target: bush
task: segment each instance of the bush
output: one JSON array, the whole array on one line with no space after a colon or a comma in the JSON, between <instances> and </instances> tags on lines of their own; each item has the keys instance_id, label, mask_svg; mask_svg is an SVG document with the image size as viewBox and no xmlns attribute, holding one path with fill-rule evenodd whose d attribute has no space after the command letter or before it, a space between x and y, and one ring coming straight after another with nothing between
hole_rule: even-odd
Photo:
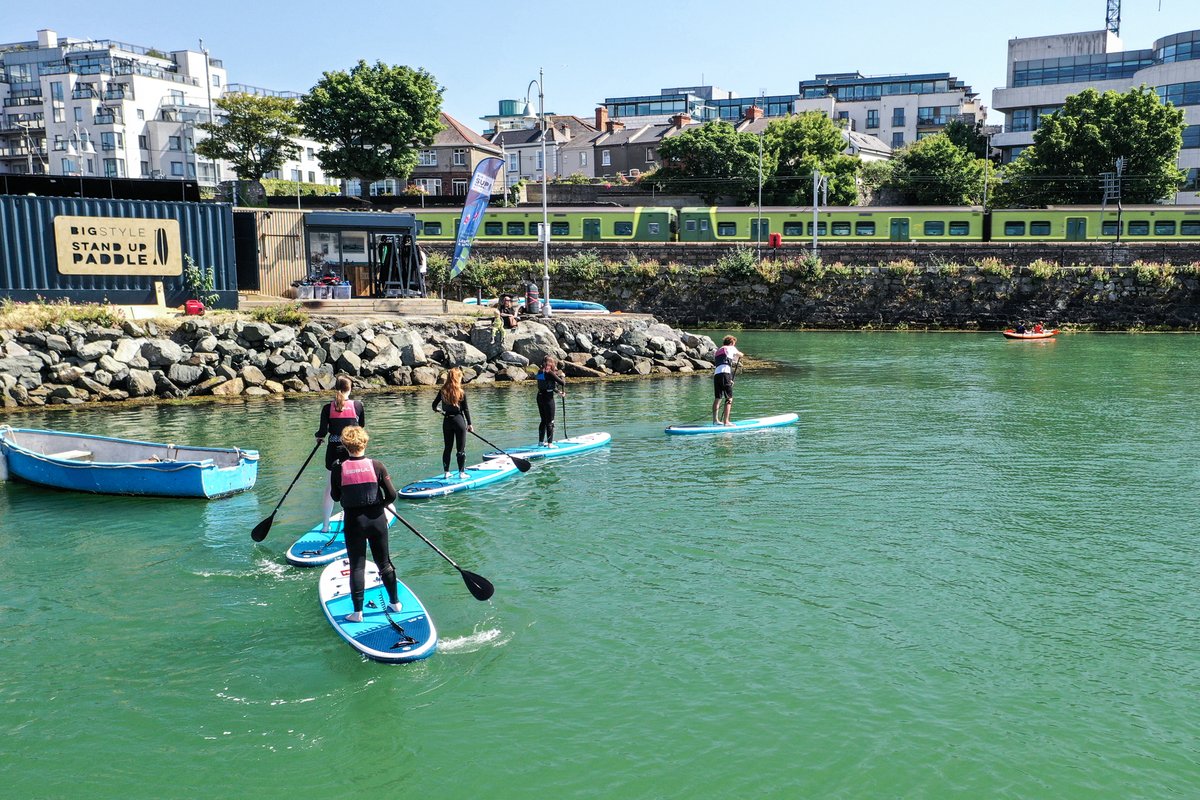
<instances>
[{"instance_id":1,"label":"bush","mask_svg":"<svg viewBox=\"0 0 1200 800\"><path fill-rule=\"evenodd\" d=\"M250 312L251 319L261 322L286 325L299 326L308 323L309 315L296 303L282 303L274 305L254 308Z\"/></svg>"},{"instance_id":2,"label":"bush","mask_svg":"<svg viewBox=\"0 0 1200 800\"><path fill-rule=\"evenodd\" d=\"M826 269L820 257L808 252L802 256L796 261L794 269L799 274L806 278L814 280L819 280L825 276Z\"/></svg>"},{"instance_id":3,"label":"bush","mask_svg":"<svg viewBox=\"0 0 1200 800\"><path fill-rule=\"evenodd\" d=\"M1138 285L1168 287L1175 283L1175 269L1169 264L1162 264L1137 260L1130 266L1134 268Z\"/></svg>"},{"instance_id":4,"label":"bush","mask_svg":"<svg viewBox=\"0 0 1200 800\"><path fill-rule=\"evenodd\" d=\"M427 257L426 285L431 289L445 285L450 281L450 275L451 261L449 256L441 252L428 252Z\"/></svg>"},{"instance_id":5,"label":"bush","mask_svg":"<svg viewBox=\"0 0 1200 800\"><path fill-rule=\"evenodd\" d=\"M918 265L910 259L900 259L902 260L890 262L883 266L884 271L889 275L901 277L915 274L919 269Z\"/></svg>"},{"instance_id":6,"label":"bush","mask_svg":"<svg viewBox=\"0 0 1200 800\"><path fill-rule=\"evenodd\" d=\"M1029 268L1033 277L1043 280L1049 279L1057 275L1059 271L1058 265L1048 260L1039 258L1030 264Z\"/></svg>"},{"instance_id":7,"label":"bush","mask_svg":"<svg viewBox=\"0 0 1200 800\"><path fill-rule=\"evenodd\" d=\"M581 283L587 283L595 280L601 274L603 263L597 250L587 250L568 256L557 264L556 272L565 279Z\"/></svg>"},{"instance_id":8,"label":"bush","mask_svg":"<svg viewBox=\"0 0 1200 800\"><path fill-rule=\"evenodd\" d=\"M183 281L189 295L193 299L198 300L206 306L214 305L220 297L215 291L215 269L210 267L206 269L197 265L189 254L184 255L185 265L183 276Z\"/></svg>"},{"instance_id":9,"label":"bush","mask_svg":"<svg viewBox=\"0 0 1200 800\"><path fill-rule=\"evenodd\" d=\"M993 257L988 257L983 259L978 260L975 265L979 272L984 275L992 275L1011 279L1015 269L1010 265L1003 263L1000 259Z\"/></svg>"},{"instance_id":10,"label":"bush","mask_svg":"<svg viewBox=\"0 0 1200 800\"><path fill-rule=\"evenodd\" d=\"M720 257L717 262L716 269L717 274L731 282L745 282L760 277L757 257L752 249L740 244L735 250Z\"/></svg>"},{"instance_id":11,"label":"bush","mask_svg":"<svg viewBox=\"0 0 1200 800\"><path fill-rule=\"evenodd\" d=\"M17 330L39 330L54 325L72 322L83 324L93 324L103 327L117 327L125 319L120 310L110 305L89 303L81 304L71 304L65 299L55 302L48 302L40 298L33 303L20 303L4 297L0 302L0 329Z\"/></svg>"}]
</instances>

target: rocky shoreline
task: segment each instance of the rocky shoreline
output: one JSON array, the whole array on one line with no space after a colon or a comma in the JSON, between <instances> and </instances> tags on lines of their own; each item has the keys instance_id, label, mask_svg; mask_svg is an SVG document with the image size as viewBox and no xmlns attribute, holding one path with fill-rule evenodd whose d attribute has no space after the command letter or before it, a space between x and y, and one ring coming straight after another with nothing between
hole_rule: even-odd
<instances>
[{"instance_id":1,"label":"rocky shoreline","mask_svg":"<svg viewBox=\"0 0 1200 800\"><path fill-rule=\"evenodd\" d=\"M546 354L559 358L567 377L601 379L609 376L687 373L712 368L713 341L648 319L556 317L545 321L522 321L516 330L501 330L494 321L435 318L362 320L344 325L322 317L297 325L220 318L185 318L175 326L169 321L125 322L118 328L68 322L37 330L0 330L0 405L3 409L148 399L260 397L331 390L336 376L345 373L359 389L439 385L446 368L461 367L467 383L519 382L530 380Z\"/></svg>"}]
</instances>

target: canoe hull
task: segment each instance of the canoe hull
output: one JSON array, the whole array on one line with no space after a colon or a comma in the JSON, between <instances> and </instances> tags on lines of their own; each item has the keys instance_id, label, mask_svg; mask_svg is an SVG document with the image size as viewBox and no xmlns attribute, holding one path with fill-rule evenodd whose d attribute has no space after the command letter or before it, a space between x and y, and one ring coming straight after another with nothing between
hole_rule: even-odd
<instances>
[{"instance_id":1,"label":"canoe hull","mask_svg":"<svg viewBox=\"0 0 1200 800\"><path fill-rule=\"evenodd\" d=\"M1006 330L1002 332L1005 339L1018 340L1044 340L1052 338L1060 332L1057 328L1056 329L1039 333L1028 332L1024 333L1018 333L1012 330Z\"/></svg>"}]
</instances>

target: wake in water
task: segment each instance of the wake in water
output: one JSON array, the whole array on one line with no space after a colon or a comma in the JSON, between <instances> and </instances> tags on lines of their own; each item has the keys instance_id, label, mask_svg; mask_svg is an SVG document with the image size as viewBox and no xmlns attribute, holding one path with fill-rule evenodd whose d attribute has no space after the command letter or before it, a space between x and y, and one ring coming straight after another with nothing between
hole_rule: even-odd
<instances>
[{"instance_id":1,"label":"wake in water","mask_svg":"<svg viewBox=\"0 0 1200 800\"><path fill-rule=\"evenodd\" d=\"M459 653L472 653L480 650L487 646L501 647L507 644L512 638L511 634L506 636L498 629L490 629L482 631L478 631L467 636L449 639L441 639L438 644L438 651L444 654Z\"/></svg>"}]
</instances>

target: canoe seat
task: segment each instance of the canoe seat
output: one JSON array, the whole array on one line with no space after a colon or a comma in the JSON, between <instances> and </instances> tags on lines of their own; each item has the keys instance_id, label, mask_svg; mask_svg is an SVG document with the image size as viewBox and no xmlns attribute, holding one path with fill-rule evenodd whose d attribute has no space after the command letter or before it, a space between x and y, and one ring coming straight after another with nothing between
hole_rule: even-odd
<instances>
[{"instance_id":1,"label":"canoe seat","mask_svg":"<svg viewBox=\"0 0 1200 800\"><path fill-rule=\"evenodd\" d=\"M89 451L79 450L71 450L46 455L52 458L68 460L90 460L93 454Z\"/></svg>"}]
</instances>

